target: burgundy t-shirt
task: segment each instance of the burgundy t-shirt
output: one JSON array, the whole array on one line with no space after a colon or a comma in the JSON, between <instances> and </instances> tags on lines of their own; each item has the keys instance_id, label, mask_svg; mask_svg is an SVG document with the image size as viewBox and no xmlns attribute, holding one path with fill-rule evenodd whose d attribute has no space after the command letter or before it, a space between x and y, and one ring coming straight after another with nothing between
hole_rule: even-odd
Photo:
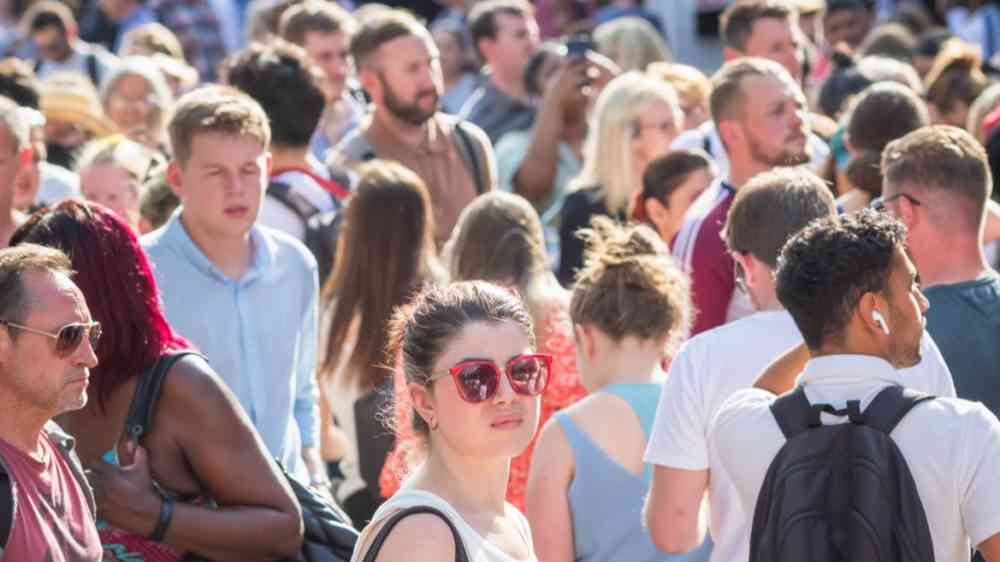
<instances>
[{"instance_id":1,"label":"burgundy t-shirt","mask_svg":"<svg viewBox=\"0 0 1000 562\"><path fill-rule=\"evenodd\" d=\"M694 310L694 322L690 329L690 336L715 328L725 323L736 285L733 259L729 253L721 233L736 192L726 182L719 182L704 193L686 214L684 222L673 242L673 254L681 263L691 279L691 297Z\"/></svg>"},{"instance_id":2,"label":"burgundy t-shirt","mask_svg":"<svg viewBox=\"0 0 1000 562\"><path fill-rule=\"evenodd\" d=\"M66 461L47 435L43 433L39 439L43 459L38 460L0 439L0 453L17 488L15 519L12 533L2 557L3 562L35 561L40 562L101 562L102 548L94 520L84 493Z\"/></svg>"}]
</instances>

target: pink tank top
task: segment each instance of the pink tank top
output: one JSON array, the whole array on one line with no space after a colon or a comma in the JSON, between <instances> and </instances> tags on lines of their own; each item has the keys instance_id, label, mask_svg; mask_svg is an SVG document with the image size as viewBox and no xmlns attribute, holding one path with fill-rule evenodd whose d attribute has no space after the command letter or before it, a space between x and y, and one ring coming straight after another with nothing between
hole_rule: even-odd
<instances>
[{"instance_id":1,"label":"pink tank top","mask_svg":"<svg viewBox=\"0 0 1000 562\"><path fill-rule=\"evenodd\" d=\"M68 464L47 435L43 433L39 440L43 458L39 461L0 439L0 452L12 481L16 483L16 505L13 529L1 559L5 561L74 562L99 562L102 558L102 547L86 497Z\"/></svg>"}]
</instances>

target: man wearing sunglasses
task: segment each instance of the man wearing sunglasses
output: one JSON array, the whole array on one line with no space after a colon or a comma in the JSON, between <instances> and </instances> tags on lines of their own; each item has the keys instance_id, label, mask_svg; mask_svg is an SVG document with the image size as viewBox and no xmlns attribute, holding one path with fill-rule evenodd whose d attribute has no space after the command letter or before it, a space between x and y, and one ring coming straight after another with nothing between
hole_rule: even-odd
<instances>
[{"instance_id":1,"label":"man wearing sunglasses","mask_svg":"<svg viewBox=\"0 0 1000 562\"><path fill-rule=\"evenodd\" d=\"M992 191L992 180L985 150L969 133L955 127L935 126L918 130L888 145L883 154L883 197L872 202L872 206L896 217L908 227L907 241L913 261L920 275L930 307L926 315L928 332L932 334L952 372L958 397L982 402L995 414L1000 414L1000 318L1000 276L988 264L983 252L983 239L987 202Z\"/></svg>"},{"instance_id":2,"label":"man wearing sunglasses","mask_svg":"<svg viewBox=\"0 0 1000 562\"><path fill-rule=\"evenodd\" d=\"M72 448L74 442L51 421L54 416L86 405L89 370L97 365L95 350L101 327L92 320L82 293L71 280L70 261L60 252L32 244L0 250L0 409L5 415L0 427L0 542L0 559L21 561L60 560L96 562L102 559L102 547L96 530L94 500Z\"/></svg>"}]
</instances>

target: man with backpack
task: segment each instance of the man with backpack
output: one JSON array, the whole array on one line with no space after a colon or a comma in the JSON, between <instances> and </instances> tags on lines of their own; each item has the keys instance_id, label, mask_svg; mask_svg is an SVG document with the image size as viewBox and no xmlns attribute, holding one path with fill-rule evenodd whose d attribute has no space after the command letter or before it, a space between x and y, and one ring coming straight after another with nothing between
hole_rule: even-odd
<instances>
[{"instance_id":1,"label":"man with backpack","mask_svg":"<svg viewBox=\"0 0 1000 562\"><path fill-rule=\"evenodd\" d=\"M62 2L51 0L35 3L24 16L24 24L38 53L34 61L34 71L39 78L43 79L52 74L65 71L74 72L87 76L95 88L99 88L104 80L118 63L116 57L101 47L87 43L79 38L77 23L70 8Z\"/></svg>"},{"instance_id":2,"label":"man with backpack","mask_svg":"<svg viewBox=\"0 0 1000 562\"><path fill-rule=\"evenodd\" d=\"M795 390L778 397L756 388L733 394L716 417L710 431L709 448L738 492L738 500L753 517L749 562L851 560L966 561L976 546L988 562L1000 561L1000 421L981 404L954 398L932 397L902 389L908 382L903 369L919 363L927 302L921 291L919 277L907 253L905 226L889 216L868 210L814 222L784 245L775 278L777 298L791 314L811 354Z\"/></svg>"},{"instance_id":3,"label":"man with backpack","mask_svg":"<svg viewBox=\"0 0 1000 562\"><path fill-rule=\"evenodd\" d=\"M439 100L443 92L443 81L436 47L428 30L407 12L386 9L366 18L351 42L351 51L358 68L361 84L372 100L373 111L357 129L349 134L334 148L333 161L335 165L349 167L376 157L397 161L414 171L425 183L429 190L434 211L435 239L440 244L447 240L463 208L477 195L494 188L496 181L496 166L489 138L476 126L439 112Z\"/></svg>"}]
</instances>

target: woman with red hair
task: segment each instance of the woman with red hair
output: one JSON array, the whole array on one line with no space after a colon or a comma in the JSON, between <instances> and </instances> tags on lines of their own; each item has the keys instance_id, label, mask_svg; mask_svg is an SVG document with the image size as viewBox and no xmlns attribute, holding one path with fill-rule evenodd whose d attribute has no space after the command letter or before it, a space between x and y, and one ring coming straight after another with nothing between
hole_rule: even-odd
<instances>
[{"instance_id":1,"label":"woman with red hair","mask_svg":"<svg viewBox=\"0 0 1000 562\"><path fill-rule=\"evenodd\" d=\"M78 453L94 489L106 560L175 561L190 553L210 559L246 559L281 558L295 554L301 545L302 518L293 494L240 405L206 361L196 354L185 355L170 367L164 380L159 400L140 439L131 439L124 428L140 375L149 372L162 359L191 346L166 323L149 261L131 228L117 214L100 206L72 200L36 213L13 234L11 245L32 243L60 249L68 255L76 272L74 278L104 334L95 350L100 364L90 372L89 402L83 409L63 414L58 421L76 440Z\"/></svg>"}]
</instances>

